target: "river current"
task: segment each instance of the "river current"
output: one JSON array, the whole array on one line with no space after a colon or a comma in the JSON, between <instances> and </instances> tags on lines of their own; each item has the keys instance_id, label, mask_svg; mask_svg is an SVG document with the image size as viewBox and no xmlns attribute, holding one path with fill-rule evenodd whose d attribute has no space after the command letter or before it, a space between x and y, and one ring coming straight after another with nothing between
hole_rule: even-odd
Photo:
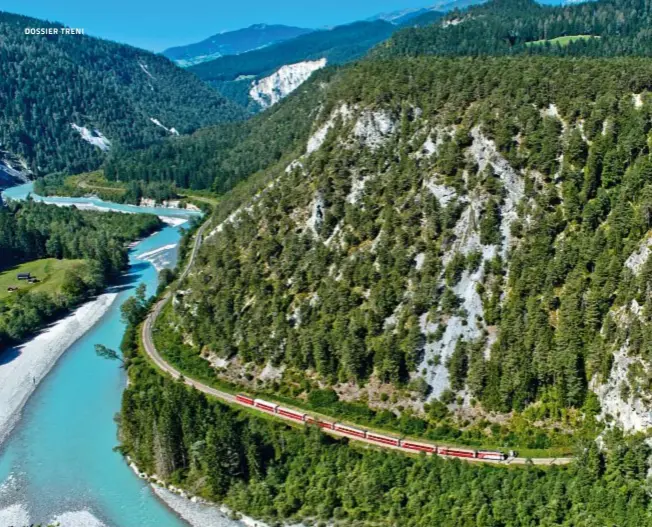
<instances>
[{"instance_id":1,"label":"river current","mask_svg":"<svg viewBox=\"0 0 652 527\"><path fill-rule=\"evenodd\" d=\"M176 262L181 225L167 227L139 243L130 253L131 268L118 288L118 297L98 323L67 349L27 402L12 433L0 447L0 510L16 507L33 523L48 522L58 518L63 527L182 527L188 525L156 497L149 485L135 475L119 453L112 451L118 444L115 417L120 408L121 395L126 383L125 373L116 362L99 358L94 352L94 345L99 342L113 349L118 349L125 327L120 318L120 305L131 295L138 284L145 283L149 295L153 294L157 284L157 271L151 261L158 266L173 266ZM163 216L189 219L190 213L180 210L139 208L83 198L47 198L47 202L72 203L127 212L149 212ZM10 189L3 194L13 199L23 199L32 188L29 184ZM223 526L241 525L224 518ZM0 527L8 527L12 524L4 525L0 515ZM148 257L154 253L156 259Z\"/></svg>"}]
</instances>

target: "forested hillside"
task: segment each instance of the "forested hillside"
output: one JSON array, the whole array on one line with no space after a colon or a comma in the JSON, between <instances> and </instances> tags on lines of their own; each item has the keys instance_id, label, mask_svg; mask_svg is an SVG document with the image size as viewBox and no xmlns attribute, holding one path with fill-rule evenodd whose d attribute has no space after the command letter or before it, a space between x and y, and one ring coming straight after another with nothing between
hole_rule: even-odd
<instances>
[{"instance_id":1,"label":"forested hillside","mask_svg":"<svg viewBox=\"0 0 652 527\"><path fill-rule=\"evenodd\" d=\"M611 449L601 453L594 444L581 451L578 463L571 468L532 468L510 469L423 456L406 456L395 452L361 448L325 436L317 429L300 431L259 416L236 411L160 376L136 358L131 369L132 381L124 395L122 407L122 449L143 470L185 488L193 494L225 504L235 510L266 520L270 524L291 520L311 520L316 524L432 527L430 526L491 527L506 525L571 526L610 525L637 527L650 524L650 498L646 490L647 459L651 450L640 440L623 441L607 435L606 444ZM126 340L127 357L133 358L133 330Z\"/></svg>"},{"instance_id":2,"label":"forested hillside","mask_svg":"<svg viewBox=\"0 0 652 527\"><path fill-rule=\"evenodd\" d=\"M639 0L607 0L567 6L544 6L530 0L496 0L464 11L454 11L437 23L398 31L386 42L378 44L370 55L375 58L437 54L442 55L492 55L533 54L596 56L626 54L647 54L647 28L651 23L648 5ZM289 150L277 140L277 134L256 134L264 127L269 132L272 121L280 126L274 129L284 135L288 133L275 113L252 124L211 128L183 141L164 141L133 156L121 156L109 161L109 174L114 178L118 170L123 178L151 181L174 181L180 187L209 188L222 192L260 168L267 166L270 159L276 159ZM214 78L234 79L243 72L238 61L250 55L254 58L270 54L277 55L273 46L253 53L231 58L238 67L233 70L222 68L217 61L201 65L206 69L198 73ZM236 81L237 87L227 88L229 95L236 98L243 96L242 103L247 104L251 79ZM303 137L308 122L304 118L293 120L293 138ZM256 162L241 154L248 150L259 152L264 148L269 154L268 141L274 145L274 155L254 155ZM283 113L287 123L291 118L293 101L289 101ZM311 84L301 91L304 99L307 91L317 98L317 91ZM565 35L597 38L580 38L571 41L557 38ZM260 66L257 59L255 73L274 69ZM246 149L234 149L233 145L245 142L249 145ZM281 44L292 49L294 40ZM275 68L284 63L284 59L273 63ZM315 38L319 32L300 38ZM226 186L222 182L225 178L231 182Z\"/></svg>"},{"instance_id":3,"label":"forested hillside","mask_svg":"<svg viewBox=\"0 0 652 527\"><path fill-rule=\"evenodd\" d=\"M301 157L258 179L267 186L254 197L222 200L221 215L235 212L209 238L176 306L174 326L183 329L183 338L230 379L246 384L265 370L266 383L296 397L326 385L333 386L344 399L365 401L375 407L400 406L422 414L424 401L440 400L454 410L480 404L483 409L505 412L543 400L542 416L555 417L563 408L582 407L591 386L599 393L605 412L637 429L646 418L647 350L652 349L649 242L652 219L652 169L648 139L652 109L646 92L652 85L652 66L645 59L421 59L361 62L332 79Z\"/></svg>"},{"instance_id":4,"label":"forested hillside","mask_svg":"<svg viewBox=\"0 0 652 527\"><path fill-rule=\"evenodd\" d=\"M652 22L652 8L646 0L603 0L560 6L541 5L532 0L493 0L479 6L472 7L465 11L455 11L449 14L438 23L424 27L406 29L397 33L375 50L376 56L414 56L426 54L449 55L507 55L515 53L593 56L652 55L652 45L649 36L649 29ZM565 36L594 37L554 43L553 39Z\"/></svg>"},{"instance_id":5,"label":"forested hillside","mask_svg":"<svg viewBox=\"0 0 652 527\"><path fill-rule=\"evenodd\" d=\"M176 67L166 58L128 46L81 35L25 35L25 27L59 27L63 26L0 11L0 108L0 146L22 160L35 175L61 170L73 173L98 167L109 150L142 147L153 141L177 133L186 134L202 126L242 118L243 111L192 75Z\"/></svg>"},{"instance_id":6,"label":"forested hillside","mask_svg":"<svg viewBox=\"0 0 652 527\"><path fill-rule=\"evenodd\" d=\"M135 323L122 343L132 382L123 399L121 429L124 451L143 469L191 492L267 520L380 526L647 525L652 521L645 487L650 453L643 440L652 420L652 62L648 58L617 55L648 55L649 5L639 0L611 1L551 8L525 0L497 0L464 12L453 12L431 26L402 30L358 63L318 72L291 97L248 123L210 129L187 139L110 161L109 177L147 178L224 192L191 271L157 320L153 339L163 358L187 376L223 390L239 390L364 426L437 441L505 449L567 447L574 440L576 462L566 469L507 469L400 455L332 440L313 429L299 431L249 412L232 410L154 372L139 353Z\"/></svg>"},{"instance_id":7,"label":"forested hillside","mask_svg":"<svg viewBox=\"0 0 652 527\"><path fill-rule=\"evenodd\" d=\"M174 182L179 188L210 189L219 193L225 192L258 171L275 164L285 156L289 156L296 150L296 155L300 154L309 136L314 112L325 94L319 87L323 83L328 83L334 72L330 70L315 73L312 79L297 90L292 98L247 121L210 127L198 131L190 136L160 142L142 150L112 156L106 163L105 176L111 180L153 182Z\"/></svg>"}]
</instances>

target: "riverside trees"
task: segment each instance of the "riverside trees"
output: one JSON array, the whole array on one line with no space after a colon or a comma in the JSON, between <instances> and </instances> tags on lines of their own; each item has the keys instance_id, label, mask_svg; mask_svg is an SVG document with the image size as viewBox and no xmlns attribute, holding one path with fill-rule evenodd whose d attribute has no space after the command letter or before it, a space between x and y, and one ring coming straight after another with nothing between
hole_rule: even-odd
<instances>
[{"instance_id":1,"label":"riverside trees","mask_svg":"<svg viewBox=\"0 0 652 527\"><path fill-rule=\"evenodd\" d=\"M0 302L0 349L12 342L23 339L46 323L89 296L100 292L110 280L114 279L125 270L128 264L128 243L151 233L160 228L161 222L155 215L135 215L110 212L81 211L73 207L58 207L29 200L25 202L9 202L6 207L0 208L0 271L7 271L16 265L24 262L46 258L84 260L83 264L67 270L58 291L47 293L18 292Z\"/></svg>"}]
</instances>

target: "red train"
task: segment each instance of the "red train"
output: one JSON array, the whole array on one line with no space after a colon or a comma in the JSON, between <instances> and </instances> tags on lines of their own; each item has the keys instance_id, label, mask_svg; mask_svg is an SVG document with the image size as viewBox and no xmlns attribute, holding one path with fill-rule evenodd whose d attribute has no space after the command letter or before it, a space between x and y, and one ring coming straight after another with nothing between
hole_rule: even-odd
<instances>
[{"instance_id":1,"label":"red train","mask_svg":"<svg viewBox=\"0 0 652 527\"><path fill-rule=\"evenodd\" d=\"M238 403L253 407L265 412L270 413L299 422L311 425L315 425L321 428L333 431L339 434L358 439L364 439L370 442L402 449L414 452L423 452L429 455L435 454L452 457L501 461L516 456L516 452L510 451L509 455L499 451L481 451L440 446L417 442L407 439L402 439L371 432L335 422L330 422L315 418L305 413L283 407L277 404L258 399L254 399L245 395L238 394L235 398Z\"/></svg>"}]
</instances>

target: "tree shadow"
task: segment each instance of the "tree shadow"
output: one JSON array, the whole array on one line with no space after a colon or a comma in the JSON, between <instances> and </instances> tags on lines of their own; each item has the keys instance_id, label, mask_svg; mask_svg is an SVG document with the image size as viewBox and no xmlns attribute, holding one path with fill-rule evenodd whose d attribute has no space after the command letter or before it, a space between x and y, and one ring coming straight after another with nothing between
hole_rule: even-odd
<instances>
[{"instance_id":1,"label":"tree shadow","mask_svg":"<svg viewBox=\"0 0 652 527\"><path fill-rule=\"evenodd\" d=\"M21 355L20 346L13 346L4 350L0 350L0 366L2 366L9 363Z\"/></svg>"},{"instance_id":2,"label":"tree shadow","mask_svg":"<svg viewBox=\"0 0 652 527\"><path fill-rule=\"evenodd\" d=\"M150 264L147 262L138 262L131 265L126 273L122 274L113 284L110 288L110 292L123 291L134 288L134 287L141 279L143 272L149 268Z\"/></svg>"}]
</instances>

